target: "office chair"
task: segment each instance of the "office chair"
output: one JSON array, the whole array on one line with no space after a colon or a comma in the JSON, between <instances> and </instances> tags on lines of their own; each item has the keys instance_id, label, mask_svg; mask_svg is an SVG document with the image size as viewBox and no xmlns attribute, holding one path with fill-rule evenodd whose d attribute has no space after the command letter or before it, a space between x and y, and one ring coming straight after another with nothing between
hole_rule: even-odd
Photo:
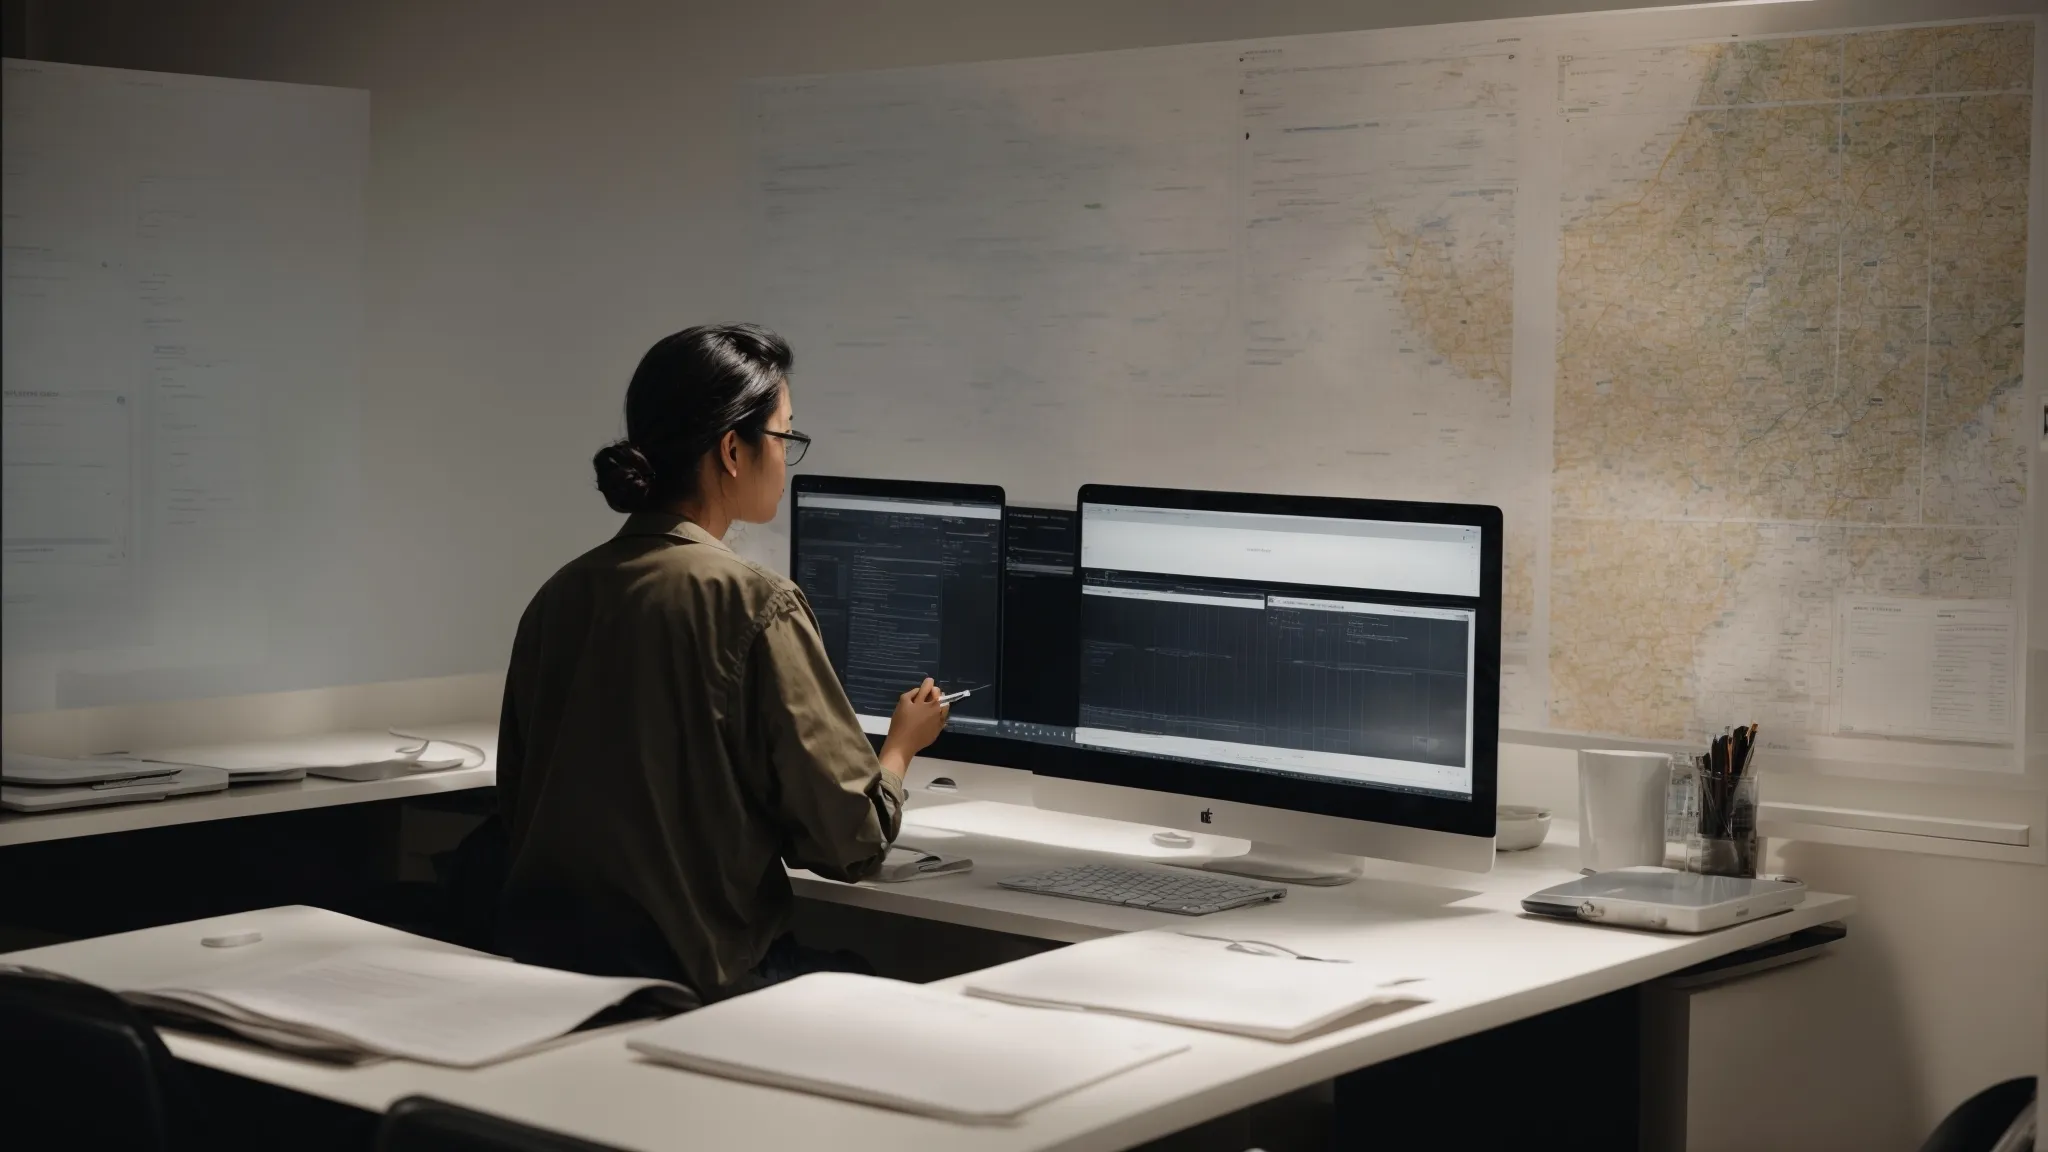
<instances>
[{"instance_id":1,"label":"office chair","mask_svg":"<svg viewBox=\"0 0 2048 1152\"><path fill-rule=\"evenodd\" d=\"M532 1127L416 1094L400 1099L389 1108L378 1127L375 1152L621 1152L615 1148Z\"/></svg>"},{"instance_id":2,"label":"office chair","mask_svg":"<svg viewBox=\"0 0 2048 1152\"><path fill-rule=\"evenodd\" d=\"M157 1032L138 1010L108 990L57 976L13 970L0 972L0 1093L0 1110L12 1145L23 1148L119 1148L150 1152L174 1152L193 1140L191 1100L183 1088L182 1073Z\"/></svg>"},{"instance_id":3,"label":"office chair","mask_svg":"<svg viewBox=\"0 0 2048 1152\"><path fill-rule=\"evenodd\" d=\"M2024 1132L2035 1102L2036 1082L2035 1077L2020 1077L2003 1082L1981 1091L1951 1112L1921 1146L1921 1152L2024 1152L2036 1145Z\"/></svg>"},{"instance_id":4,"label":"office chair","mask_svg":"<svg viewBox=\"0 0 2048 1152\"><path fill-rule=\"evenodd\" d=\"M490 952L496 939L496 913L508 870L509 840L502 818L492 813L466 835L454 849L437 855L432 859L443 896L443 938L460 945Z\"/></svg>"}]
</instances>

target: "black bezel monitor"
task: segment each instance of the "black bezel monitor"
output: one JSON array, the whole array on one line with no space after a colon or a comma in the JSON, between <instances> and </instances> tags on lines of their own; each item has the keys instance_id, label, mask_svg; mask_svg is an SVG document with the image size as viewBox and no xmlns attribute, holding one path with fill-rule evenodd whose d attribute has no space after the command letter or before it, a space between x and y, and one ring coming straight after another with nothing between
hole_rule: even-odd
<instances>
[{"instance_id":1,"label":"black bezel monitor","mask_svg":"<svg viewBox=\"0 0 2048 1152\"><path fill-rule=\"evenodd\" d=\"M1002 627L1001 564L1007 548L1001 514L1007 502L1001 486L799 474L791 481L789 576L800 588L803 539L799 501L806 495L883 498L926 502L994 505L998 512L996 616L992 624L999 668ZM974 730L978 727L960 719L961 710L956 707L956 720L922 756L1023 768L1030 767L1031 747L1011 739ZM1000 716L1000 682L989 690L996 715ZM883 735L871 729L867 732L871 745L879 749ZM905 682L904 690L915 685Z\"/></svg>"},{"instance_id":2,"label":"black bezel monitor","mask_svg":"<svg viewBox=\"0 0 2048 1152\"><path fill-rule=\"evenodd\" d=\"M1081 581L1106 574L1088 565L1088 508L1102 505L1476 527L1480 532L1480 578L1478 600L1357 587L1299 586L1302 595L1356 596L1368 592L1377 600L1421 606L1453 600L1475 609L1470 727L1471 791L1467 796L1317 779L1304 775L1254 772L1203 761L1075 745L1038 757L1031 766L1039 775L1477 837L1492 837L1497 796L1503 521L1499 508L1479 505L1235 493L1088 484L1079 490Z\"/></svg>"}]
</instances>

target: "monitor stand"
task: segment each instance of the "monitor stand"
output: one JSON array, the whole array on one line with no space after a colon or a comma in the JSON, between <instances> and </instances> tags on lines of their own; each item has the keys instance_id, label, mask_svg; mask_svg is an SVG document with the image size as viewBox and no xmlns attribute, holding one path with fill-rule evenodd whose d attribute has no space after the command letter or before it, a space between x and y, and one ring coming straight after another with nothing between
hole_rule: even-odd
<instances>
[{"instance_id":1,"label":"monitor stand","mask_svg":"<svg viewBox=\"0 0 2048 1152\"><path fill-rule=\"evenodd\" d=\"M1296 848L1254 841L1244 854L1187 861L1187 866L1255 879L1314 886L1336 886L1352 882L1363 875L1363 860L1356 856Z\"/></svg>"}]
</instances>

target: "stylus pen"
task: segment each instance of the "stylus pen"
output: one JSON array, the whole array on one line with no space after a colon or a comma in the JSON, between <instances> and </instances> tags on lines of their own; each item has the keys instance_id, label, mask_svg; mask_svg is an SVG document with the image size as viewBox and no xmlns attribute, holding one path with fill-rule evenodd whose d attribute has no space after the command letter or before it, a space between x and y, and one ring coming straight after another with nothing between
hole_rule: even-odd
<instances>
[{"instance_id":1,"label":"stylus pen","mask_svg":"<svg viewBox=\"0 0 2048 1152\"><path fill-rule=\"evenodd\" d=\"M942 705L949 705L989 686L988 684L943 695L939 698L938 703Z\"/></svg>"}]
</instances>

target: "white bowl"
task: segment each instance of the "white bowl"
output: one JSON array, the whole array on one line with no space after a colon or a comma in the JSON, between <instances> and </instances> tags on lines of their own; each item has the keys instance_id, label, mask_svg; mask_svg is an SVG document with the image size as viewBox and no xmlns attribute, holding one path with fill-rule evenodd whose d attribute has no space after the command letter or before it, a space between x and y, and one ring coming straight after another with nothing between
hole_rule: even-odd
<instances>
[{"instance_id":1,"label":"white bowl","mask_svg":"<svg viewBox=\"0 0 2048 1152\"><path fill-rule=\"evenodd\" d=\"M1551 811L1542 808L1516 805L1499 805L1496 809L1496 850L1501 852L1520 851L1535 848L1545 841L1551 820Z\"/></svg>"}]
</instances>

